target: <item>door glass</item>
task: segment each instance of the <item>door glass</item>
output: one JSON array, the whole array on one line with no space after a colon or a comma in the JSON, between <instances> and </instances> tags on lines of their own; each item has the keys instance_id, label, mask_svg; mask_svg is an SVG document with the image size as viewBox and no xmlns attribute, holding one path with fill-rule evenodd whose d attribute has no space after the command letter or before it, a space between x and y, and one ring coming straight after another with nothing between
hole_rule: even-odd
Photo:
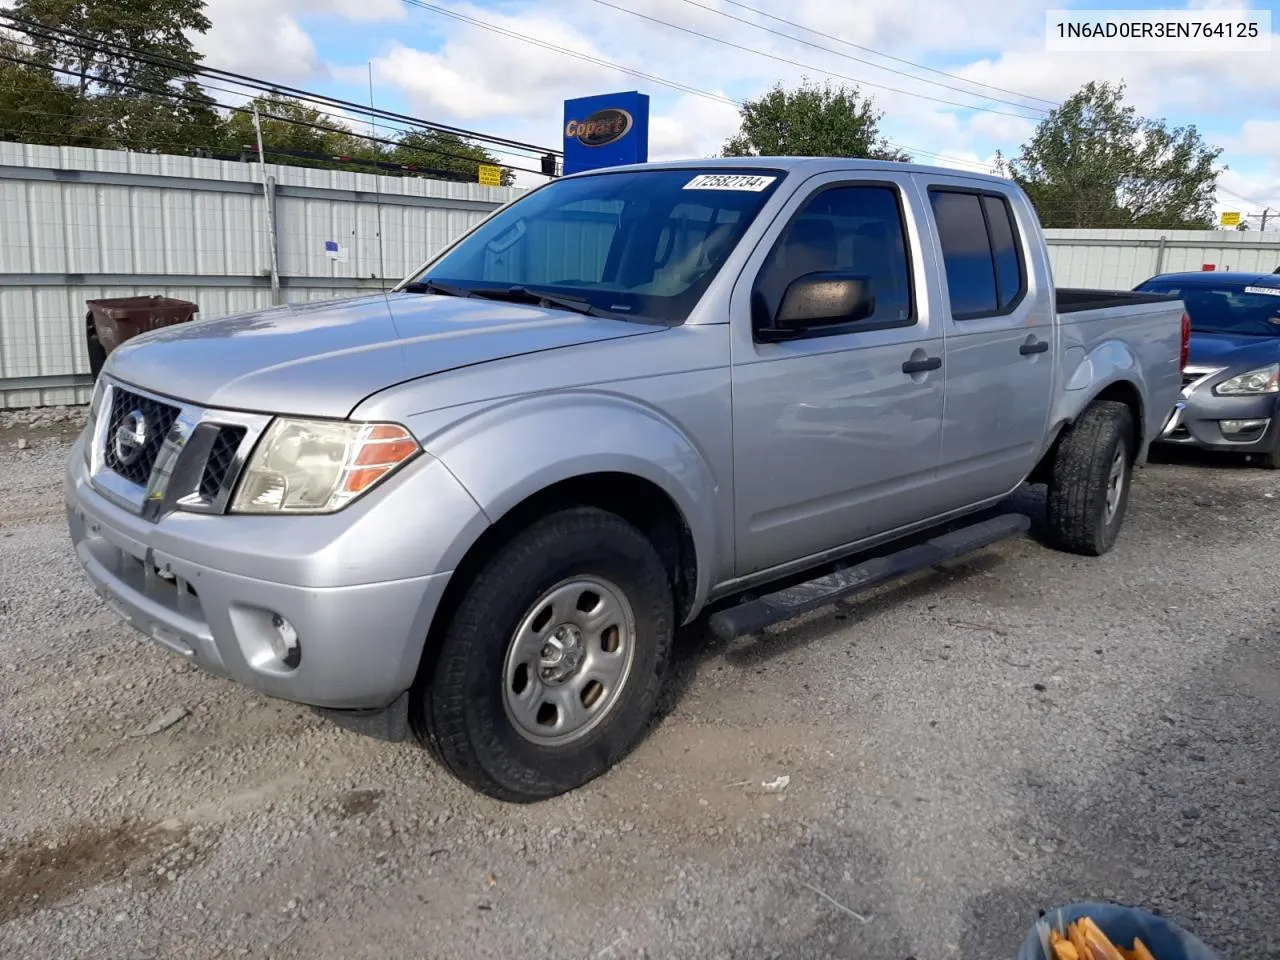
<instances>
[{"instance_id":1,"label":"door glass","mask_svg":"<svg viewBox=\"0 0 1280 960\"><path fill-rule=\"evenodd\" d=\"M1024 281L1022 261L1018 251L1016 225L1007 201L999 197L984 195L982 199L988 221L998 288L999 308L1005 311L1021 296Z\"/></svg>"},{"instance_id":2,"label":"door glass","mask_svg":"<svg viewBox=\"0 0 1280 960\"><path fill-rule=\"evenodd\" d=\"M957 319L987 315L998 312L996 279L991 248L979 196L968 193L932 190L930 196L944 259L952 316Z\"/></svg>"},{"instance_id":3,"label":"door glass","mask_svg":"<svg viewBox=\"0 0 1280 960\"><path fill-rule=\"evenodd\" d=\"M775 315L785 290L795 279L813 272L839 271L869 277L875 301L875 313L847 329L859 329L871 324L907 324L913 320L913 298L905 232L896 188L871 185L829 188L812 198L788 226L774 246L759 273L753 294L753 308L759 322L766 323ZM824 327L824 332L844 332L846 327Z\"/></svg>"}]
</instances>

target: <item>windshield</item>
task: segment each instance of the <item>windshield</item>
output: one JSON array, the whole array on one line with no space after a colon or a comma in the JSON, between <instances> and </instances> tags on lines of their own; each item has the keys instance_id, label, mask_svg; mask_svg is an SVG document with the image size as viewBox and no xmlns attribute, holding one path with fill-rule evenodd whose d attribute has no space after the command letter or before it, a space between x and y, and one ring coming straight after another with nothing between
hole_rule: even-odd
<instances>
[{"instance_id":1,"label":"windshield","mask_svg":"<svg viewBox=\"0 0 1280 960\"><path fill-rule=\"evenodd\" d=\"M1183 301L1194 332L1271 337L1280 335L1280 286L1239 284L1216 285L1199 283L1183 284L1164 282L1153 282L1141 285L1138 290L1175 295Z\"/></svg>"},{"instance_id":2,"label":"windshield","mask_svg":"<svg viewBox=\"0 0 1280 960\"><path fill-rule=\"evenodd\" d=\"M658 169L598 174L554 181L498 213L405 286L423 292L489 296L545 294L562 302L543 300L544 305L569 307L568 300L577 300L593 311L623 318L640 318L669 323L683 322L783 177L781 170Z\"/></svg>"}]
</instances>

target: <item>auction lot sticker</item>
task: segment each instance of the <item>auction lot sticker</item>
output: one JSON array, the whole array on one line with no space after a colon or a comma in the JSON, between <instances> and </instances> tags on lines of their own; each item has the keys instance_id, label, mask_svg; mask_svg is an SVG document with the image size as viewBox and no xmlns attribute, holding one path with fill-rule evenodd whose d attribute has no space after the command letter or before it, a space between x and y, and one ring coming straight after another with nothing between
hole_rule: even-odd
<instances>
[{"instance_id":1,"label":"auction lot sticker","mask_svg":"<svg viewBox=\"0 0 1280 960\"><path fill-rule=\"evenodd\" d=\"M697 176L687 183L683 189L690 190L731 190L755 192L763 191L778 178L773 176L719 174L706 174Z\"/></svg>"}]
</instances>

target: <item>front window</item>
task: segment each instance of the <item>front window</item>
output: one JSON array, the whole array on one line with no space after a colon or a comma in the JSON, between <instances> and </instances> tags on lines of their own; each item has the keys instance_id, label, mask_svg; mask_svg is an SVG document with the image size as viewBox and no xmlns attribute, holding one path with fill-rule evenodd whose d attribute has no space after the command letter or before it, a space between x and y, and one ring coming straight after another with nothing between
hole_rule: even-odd
<instances>
[{"instance_id":1,"label":"front window","mask_svg":"<svg viewBox=\"0 0 1280 960\"><path fill-rule=\"evenodd\" d=\"M555 181L498 213L423 272L411 278L405 289L509 299L515 291L535 299L540 294L560 299L562 305L578 302L603 315L680 323L688 315L785 174L776 170L705 170L686 168L604 173Z\"/></svg>"},{"instance_id":2,"label":"front window","mask_svg":"<svg viewBox=\"0 0 1280 960\"><path fill-rule=\"evenodd\" d=\"M1140 285L1139 290L1175 296L1182 300L1195 332L1268 337L1280 336L1280 286L1252 285L1179 284L1163 282L1152 282Z\"/></svg>"}]
</instances>

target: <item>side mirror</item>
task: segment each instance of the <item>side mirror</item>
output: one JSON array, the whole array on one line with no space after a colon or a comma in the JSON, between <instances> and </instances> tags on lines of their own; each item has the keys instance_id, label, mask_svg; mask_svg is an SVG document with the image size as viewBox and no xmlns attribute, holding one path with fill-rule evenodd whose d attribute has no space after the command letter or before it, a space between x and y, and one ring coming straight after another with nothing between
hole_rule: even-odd
<instances>
[{"instance_id":1,"label":"side mirror","mask_svg":"<svg viewBox=\"0 0 1280 960\"><path fill-rule=\"evenodd\" d=\"M803 275L792 282L787 288L771 325L759 331L764 339L785 339L797 336L810 328L845 324L862 320L872 315L875 309L875 295L870 277L843 273L821 272Z\"/></svg>"}]
</instances>

